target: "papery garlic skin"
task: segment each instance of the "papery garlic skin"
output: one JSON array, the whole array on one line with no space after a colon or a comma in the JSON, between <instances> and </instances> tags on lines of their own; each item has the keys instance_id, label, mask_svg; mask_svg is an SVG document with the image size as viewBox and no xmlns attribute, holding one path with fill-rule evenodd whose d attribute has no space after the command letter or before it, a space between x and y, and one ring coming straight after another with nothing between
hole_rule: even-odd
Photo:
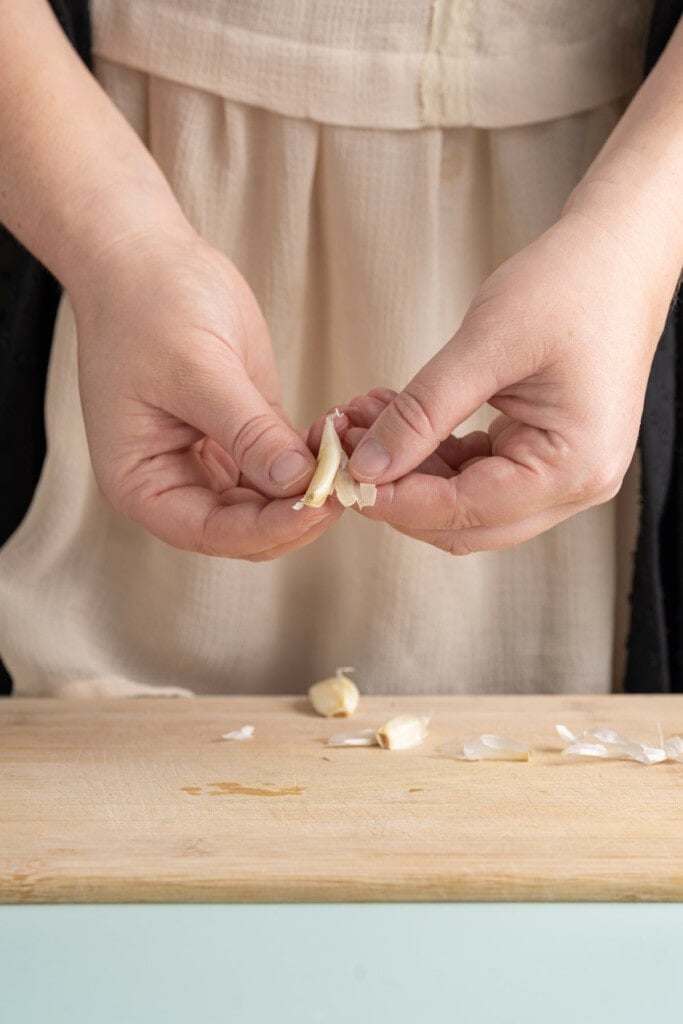
<instances>
[{"instance_id":1,"label":"papery garlic skin","mask_svg":"<svg viewBox=\"0 0 683 1024\"><path fill-rule=\"evenodd\" d=\"M567 755L576 755L605 758L629 758L645 765L651 765L667 761L683 761L683 737L675 736L665 740L659 722L660 747L653 747L625 736L612 729L602 727L587 730L577 736L564 725L559 724L555 727L559 735L571 744L562 751Z\"/></svg>"},{"instance_id":2,"label":"papery garlic skin","mask_svg":"<svg viewBox=\"0 0 683 1024\"><path fill-rule=\"evenodd\" d=\"M378 745L377 734L375 730L370 728L351 733L342 733L331 736L327 741L327 747L366 747Z\"/></svg>"},{"instance_id":3,"label":"papery garlic skin","mask_svg":"<svg viewBox=\"0 0 683 1024\"><path fill-rule=\"evenodd\" d=\"M531 759L531 748L517 740L495 734L485 734L466 742L463 747L463 751L459 759L470 760L520 761L527 762Z\"/></svg>"},{"instance_id":4,"label":"papery garlic skin","mask_svg":"<svg viewBox=\"0 0 683 1024\"><path fill-rule=\"evenodd\" d=\"M253 738L255 729L253 725L243 725L240 729L234 730L222 735L222 740L240 740L238 741L248 740Z\"/></svg>"},{"instance_id":5,"label":"papery garlic skin","mask_svg":"<svg viewBox=\"0 0 683 1024\"><path fill-rule=\"evenodd\" d=\"M353 667L337 668L335 677L327 678L312 685L308 691L309 699L315 711L323 717L338 717L352 715L358 708L360 694L356 684L342 673L354 671Z\"/></svg>"},{"instance_id":6,"label":"papery garlic skin","mask_svg":"<svg viewBox=\"0 0 683 1024\"><path fill-rule=\"evenodd\" d=\"M402 714L390 720L377 731L377 741L381 747L392 750L407 749L420 745L427 735L429 718L406 714Z\"/></svg>"}]
</instances>

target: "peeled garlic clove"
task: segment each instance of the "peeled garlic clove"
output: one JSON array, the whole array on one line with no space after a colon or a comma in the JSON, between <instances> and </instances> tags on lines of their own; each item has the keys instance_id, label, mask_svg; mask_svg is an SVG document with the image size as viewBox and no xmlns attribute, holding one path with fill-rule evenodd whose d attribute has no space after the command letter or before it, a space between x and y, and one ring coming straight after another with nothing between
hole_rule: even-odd
<instances>
[{"instance_id":1,"label":"peeled garlic clove","mask_svg":"<svg viewBox=\"0 0 683 1024\"><path fill-rule=\"evenodd\" d=\"M337 668L335 677L325 679L311 686L307 692L312 705L316 712L324 717L341 716L349 716L355 712L359 703L359 691L354 682L342 673L347 672L353 672L353 667Z\"/></svg>"},{"instance_id":2,"label":"peeled garlic clove","mask_svg":"<svg viewBox=\"0 0 683 1024\"><path fill-rule=\"evenodd\" d=\"M386 749L407 749L421 744L427 735L429 718L406 714L402 714L392 719L377 731L377 740L380 746Z\"/></svg>"},{"instance_id":3,"label":"peeled garlic clove","mask_svg":"<svg viewBox=\"0 0 683 1024\"><path fill-rule=\"evenodd\" d=\"M345 508L357 504L359 508L375 505L377 490L375 485L356 481L348 470L348 458L342 448L334 423L335 417L343 415L336 409L333 414L326 417L319 450L316 469L306 494L292 506L296 511L305 507L321 507L331 495L335 495Z\"/></svg>"},{"instance_id":4,"label":"peeled garlic clove","mask_svg":"<svg viewBox=\"0 0 683 1024\"><path fill-rule=\"evenodd\" d=\"M334 423L335 413L326 418L320 445L316 469L307 491L303 498L292 507L296 509L306 506L316 508L321 507L333 491L335 478L343 455L340 441Z\"/></svg>"}]
</instances>

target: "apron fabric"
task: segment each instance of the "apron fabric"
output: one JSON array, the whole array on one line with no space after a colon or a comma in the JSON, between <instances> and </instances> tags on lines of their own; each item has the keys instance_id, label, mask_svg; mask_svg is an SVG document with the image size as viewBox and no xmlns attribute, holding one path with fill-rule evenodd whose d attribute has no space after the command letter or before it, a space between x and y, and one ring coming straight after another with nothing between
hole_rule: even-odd
<instances>
[{"instance_id":1,"label":"apron fabric","mask_svg":"<svg viewBox=\"0 0 683 1024\"><path fill-rule=\"evenodd\" d=\"M378 384L400 388L455 331L477 287L494 268L548 227L622 113L639 76L649 7L641 3L491 3L260 3L97 0L92 6L96 74L166 174L187 216L206 240L230 255L252 286L269 323L289 415L302 428L328 408ZM518 548L455 559L349 511L314 545L273 562L251 564L176 551L103 507L92 475L78 395L75 327L68 297L63 297L55 330L46 395L47 460L29 513L0 554L0 647L19 694L130 693L132 688L188 687L198 693L296 693L341 665L355 664L360 688L367 693L609 692L620 681L635 518L634 487L605 505L587 511ZM463 425L462 431L486 427L493 413L485 407Z\"/></svg>"}]
</instances>

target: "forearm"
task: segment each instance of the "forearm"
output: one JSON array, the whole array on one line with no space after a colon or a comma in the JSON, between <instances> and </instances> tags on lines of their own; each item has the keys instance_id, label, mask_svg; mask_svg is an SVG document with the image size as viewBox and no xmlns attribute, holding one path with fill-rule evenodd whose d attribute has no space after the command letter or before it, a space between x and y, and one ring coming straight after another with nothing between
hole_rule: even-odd
<instances>
[{"instance_id":1,"label":"forearm","mask_svg":"<svg viewBox=\"0 0 683 1024\"><path fill-rule=\"evenodd\" d=\"M170 232L183 229L184 219L168 185L152 157L70 46L45 0L0 0L0 138L0 218L18 239L46 265L68 289L119 239L151 231Z\"/></svg>"},{"instance_id":2,"label":"forearm","mask_svg":"<svg viewBox=\"0 0 683 1024\"><path fill-rule=\"evenodd\" d=\"M569 198L564 211L588 215L630 248L633 258L645 260L650 272L661 275L663 287L674 290L683 262L683 20L675 32L659 62L643 84L622 118L584 177Z\"/></svg>"}]
</instances>

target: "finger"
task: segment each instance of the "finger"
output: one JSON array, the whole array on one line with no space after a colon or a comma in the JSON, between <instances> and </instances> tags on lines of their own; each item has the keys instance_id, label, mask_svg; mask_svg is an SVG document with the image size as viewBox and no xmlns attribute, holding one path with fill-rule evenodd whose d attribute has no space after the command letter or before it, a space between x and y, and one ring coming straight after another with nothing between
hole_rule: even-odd
<instances>
[{"instance_id":1,"label":"finger","mask_svg":"<svg viewBox=\"0 0 683 1024\"><path fill-rule=\"evenodd\" d=\"M292 499L271 500L245 488L232 488L219 495L206 486L205 471L194 453L185 451L167 454L144 462L136 478L125 482L126 496L123 511L161 540L178 548L221 557L244 558L284 545L299 545L306 542L305 534L314 527L330 525L342 512L338 502L328 502L323 509L292 509Z\"/></svg>"},{"instance_id":2,"label":"finger","mask_svg":"<svg viewBox=\"0 0 683 1024\"><path fill-rule=\"evenodd\" d=\"M395 483L379 486L375 505L363 509L362 515L415 529L441 529L450 530L486 526L500 527L524 520L535 514L565 503L566 497L550 469L515 462L502 456L492 456L471 462L460 474L447 479L412 472Z\"/></svg>"},{"instance_id":3,"label":"finger","mask_svg":"<svg viewBox=\"0 0 683 1024\"><path fill-rule=\"evenodd\" d=\"M378 399L386 405L390 404L394 399L398 393L395 389L383 387L372 388L368 393L369 395Z\"/></svg>"},{"instance_id":4,"label":"finger","mask_svg":"<svg viewBox=\"0 0 683 1024\"><path fill-rule=\"evenodd\" d=\"M389 403L378 396L370 393L369 394L357 396L344 406L350 421L353 425L368 428L375 422L381 413L385 411Z\"/></svg>"},{"instance_id":5,"label":"finger","mask_svg":"<svg viewBox=\"0 0 683 1024\"><path fill-rule=\"evenodd\" d=\"M491 441L488 434L483 431L474 431L460 437L451 435L440 444L435 452L452 470L461 470L470 460L491 456Z\"/></svg>"},{"instance_id":6,"label":"finger","mask_svg":"<svg viewBox=\"0 0 683 1024\"><path fill-rule=\"evenodd\" d=\"M516 421L503 414L499 414L490 423L488 429L488 436L492 446L496 445L504 440L505 434L508 430L514 426Z\"/></svg>"},{"instance_id":7,"label":"finger","mask_svg":"<svg viewBox=\"0 0 683 1024\"><path fill-rule=\"evenodd\" d=\"M326 415L318 418L310 428L307 440L311 450L317 452L327 416L339 411L341 417L335 416L335 426L342 439L344 439L350 427L369 427L383 410L387 403L368 395L356 396L350 402L331 408Z\"/></svg>"},{"instance_id":8,"label":"finger","mask_svg":"<svg viewBox=\"0 0 683 1024\"><path fill-rule=\"evenodd\" d=\"M313 526L302 534L297 540L287 544L278 546L256 554L249 556L247 560L257 563L258 562L270 561L284 556L302 548L308 545L317 539L331 526L334 519L325 521Z\"/></svg>"},{"instance_id":9,"label":"finger","mask_svg":"<svg viewBox=\"0 0 683 1024\"><path fill-rule=\"evenodd\" d=\"M448 479L476 459L491 455L491 446L488 434L482 431L475 431L458 438L452 435L440 444L436 452L431 455L416 469L416 473L438 475ZM346 431L344 438L344 447L348 454L352 452L366 433L366 428L352 427Z\"/></svg>"},{"instance_id":10,"label":"finger","mask_svg":"<svg viewBox=\"0 0 683 1024\"><path fill-rule=\"evenodd\" d=\"M568 504L554 509L547 510L510 526L495 528L484 527L452 531L413 530L399 526L393 527L397 532L438 548L449 554L462 556L478 552L502 549L519 545L547 531L582 509L578 504Z\"/></svg>"},{"instance_id":11,"label":"finger","mask_svg":"<svg viewBox=\"0 0 683 1024\"><path fill-rule=\"evenodd\" d=\"M302 493L315 468L314 456L293 428L282 419L253 385L239 360L231 353L222 357L223 373L194 365L184 381L179 383L176 378L170 398L170 412L199 429L214 440L232 457L239 468L265 495L280 496Z\"/></svg>"},{"instance_id":12,"label":"finger","mask_svg":"<svg viewBox=\"0 0 683 1024\"><path fill-rule=\"evenodd\" d=\"M491 342L468 329L461 331L434 356L393 400L370 427L368 434L350 461L350 470L360 480L381 483L395 480L419 466L457 427L500 389L500 380L495 371L497 354Z\"/></svg>"},{"instance_id":13,"label":"finger","mask_svg":"<svg viewBox=\"0 0 683 1024\"><path fill-rule=\"evenodd\" d=\"M206 470L208 485L214 492L221 492L238 484L240 477L240 472L233 459L214 441L210 438L205 437L193 445L199 459Z\"/></svg>"},{"instance_id":14,"label":"finger","mask_svg":"<svg viewBox=\"0 0 683 1024\"><path fill-rule=\"evenodd\" d=\"M329 411L326 415L319 417L310 427L307 437L307 442L309 449L317 455L320 445L322 434L327 417L335 413L336 407ZM349 424L348 416L342 411L342 407L338 407L341 415L335 417L333 422L338 434L343 437L345 431Z\"/></svg>"}]
</instances>

